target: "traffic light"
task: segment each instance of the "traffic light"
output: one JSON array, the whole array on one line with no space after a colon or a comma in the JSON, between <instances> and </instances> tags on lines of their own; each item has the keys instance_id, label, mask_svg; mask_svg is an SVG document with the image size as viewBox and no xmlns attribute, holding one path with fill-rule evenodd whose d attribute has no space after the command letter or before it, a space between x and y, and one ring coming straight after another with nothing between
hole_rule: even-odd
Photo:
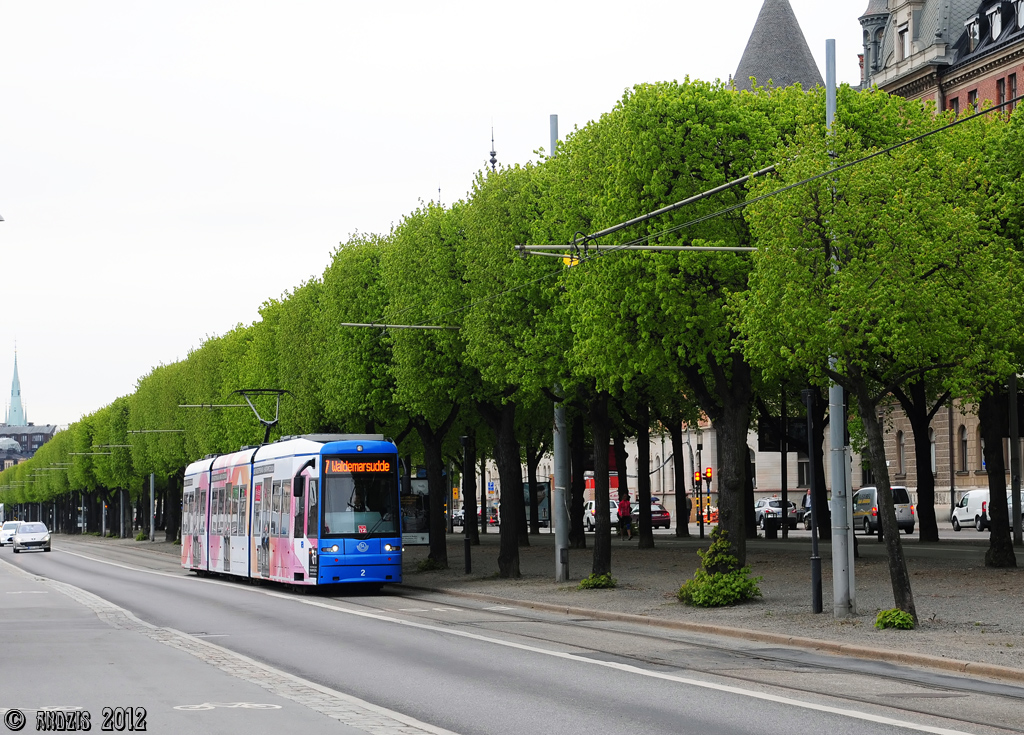
<instances>
[{"instance_id":1,"label":"traffic light","mask_svg":"<svg viewBox=\"0 0 1024 735\"><path fill-rule=\"evenodd\" d=\"M701 481L701 474L699 470L695 470L694 473L694 482L695 486L699 486L699 485Z\"/></svg>"},{"instance_id":2,"label":"traffic light","mask_svg":"<svg viewBox=\"0 0 1024 735\"><path fill-rule=\"evenodd\" d=\"M711 467L706 467L704 473L704 479L706 482L709 489L712 481L713 472Z\"/></svg>"}]
</instances>

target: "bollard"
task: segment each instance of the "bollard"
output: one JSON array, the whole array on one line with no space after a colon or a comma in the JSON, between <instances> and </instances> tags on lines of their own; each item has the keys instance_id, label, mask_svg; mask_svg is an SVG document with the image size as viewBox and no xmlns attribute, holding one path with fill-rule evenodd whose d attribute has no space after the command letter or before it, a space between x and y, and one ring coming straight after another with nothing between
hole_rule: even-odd
<instances>
[{"instance_id":1,"label":"bollard","mask_svg":"<svg viewBox=\"0 0 1024 735\"><path fill-rule=\"evenodd\" d=\"M471 574L471 540L467 533L464 539L465 563L465 574Z\"/></svg>"}]
</instances>

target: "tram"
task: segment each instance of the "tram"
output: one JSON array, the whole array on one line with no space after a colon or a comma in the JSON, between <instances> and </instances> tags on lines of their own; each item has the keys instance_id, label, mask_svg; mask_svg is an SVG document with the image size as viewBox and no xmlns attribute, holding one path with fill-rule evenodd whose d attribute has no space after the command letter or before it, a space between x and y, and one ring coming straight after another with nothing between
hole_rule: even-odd
<instances>
[{"instance_id":1,"label":"tram","mask_svg":"<svg viewBox=\"0 0 1024 735\"><path fill-rule=\"evenodd\" d=\"M303 586L360 583L378 586L402 581L402 540L397 447L380 435L302 435L228 454L208 456L187 466L184 478L182 518L182 567L198 574L217 574Z\"/></svg>"}]
</instances>

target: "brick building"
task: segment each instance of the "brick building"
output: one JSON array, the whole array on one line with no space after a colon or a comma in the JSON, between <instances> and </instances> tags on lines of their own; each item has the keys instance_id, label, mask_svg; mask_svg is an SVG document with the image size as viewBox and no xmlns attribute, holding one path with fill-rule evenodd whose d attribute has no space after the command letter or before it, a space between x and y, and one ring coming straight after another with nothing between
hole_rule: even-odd
<instances>
[{"instance_id":1,"label":"brick building","mask_svg":"<svg viewBox=\"0 0 1024 735\"><path fill-rule=\"evenodd\" d=\"M865 87L875 85L888 93L935 103L937 109L963 112L986 101L1000 104L1014 98L1023 91L1024 77L1024 0L871 0L860 20L863 35L862 80Z\"/></svg>"}]
</instances>

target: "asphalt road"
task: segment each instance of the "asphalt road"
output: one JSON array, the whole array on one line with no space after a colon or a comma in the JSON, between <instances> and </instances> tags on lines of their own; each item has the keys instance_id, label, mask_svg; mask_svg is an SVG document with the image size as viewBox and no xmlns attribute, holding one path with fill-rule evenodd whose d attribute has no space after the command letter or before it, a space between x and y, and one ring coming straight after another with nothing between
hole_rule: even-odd
<instances>
[{"instance_id":1,"label":"asphalt road","mask_svg":"<svg viewBox=\"0 0 1024 735\"><path fill-rule=\"evenodd\" d=\"M248 660L257 662L284 683L305 682L425 724L419 733L438 728L457 733L601 732L606 733L791 733L802 730L840 735L904 732L1023 732L1024 689L869 662L856 662L807 652L594 621L393 588L380 595L301 595L276 586L252 587L236 582L187 576L170 558L106 551L67 542L50 554L2 554L0 558L36 576L78 587L130 612L151 627L149 636L174 635L181 646L212 643L239 658L240 677ZM115 697L126 679L153 689L151 699L124 702L136 706L151 705L149 732L171 732L168 701L190 701L194 659L161 661L149 666L62 642L68 628L57 617L26 620L20 616L21 633L49 666L34 669L34 684L59 698L86 686ZM83 682L76 661L111 665L120 675ZM287 699L286 686L263 690ZM231 722L231 709L217 714ZM125 628L120 636L141 635ZM270 714L238 711L248 717Z\"/></svg>"}]
</instances>

